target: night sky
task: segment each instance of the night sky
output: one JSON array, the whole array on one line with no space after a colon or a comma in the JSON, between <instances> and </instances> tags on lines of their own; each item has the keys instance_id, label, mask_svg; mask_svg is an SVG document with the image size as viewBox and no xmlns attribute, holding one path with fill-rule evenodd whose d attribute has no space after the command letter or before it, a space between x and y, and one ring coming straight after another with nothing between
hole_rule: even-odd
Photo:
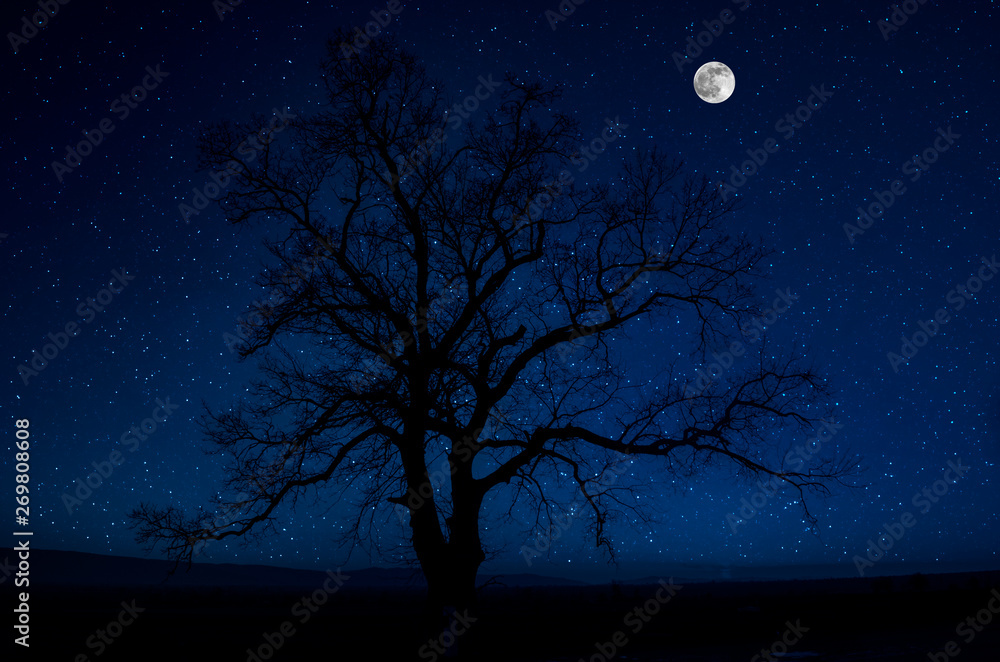
<instances>
[{"instance_id":1,"label":"night sky","mask_svg":"<svg viewBox=\"0 0 1000 662\"><path fill-rule=\"evenodd\" d=\"M404 1L385 31L420 57L454 104L503 74L565 86L557 107L578 121L584 145L615 120L622 134L576 176L579 184L601 183L632 151L657 146L684 159L688 172L735 185L732 171L770 144L767 160L733 192L742 205L730 221L773 250L758 295L765 309L783 292L791 304L764 324L770 349L804 345L835 391L836 419L823 451L863 456L859 488L808 501L820 525L812 533L791 491L771 495L751 518L732 524L760 488L722 464L688 480L676 480L654 463L628 469L623 476L653 494L653 523L613 525L621 576L652 575L674 563L773 566L834 563L845 577L857 573L853 557L908 511L916 520L871 573L905 563L924 571L1000 567L996 533L1000 503L999 279L992 279L1000 246L996 207L1000 187L996 110L1000 101L991 51L998 24L992 2L914 3L917 11L893 27L888 4L853 2L648 2L624 1L548 2L461 3ZM284 111L306 117L324 102L318 67L327 37L337 28L363 26L385 2L244 2L218 15L220 3L67 3L33 38L4 43L2 160L7 173L0 237L3 295L1 405L12 448L15 419L31 419L34 546L141 557L125 515L142 500L194 509L221 488L222 459L203 454L208 445L196 426L202 403L219 410L245 391L257 369L239 361L224 340L253 301L267 294L251 280L261 269L263 229L233 229L216 203L185 219L179 210L210 179L197 169L196 136L207 123ZM287 517L279 534L253 546L213 542L200 559L326 568L346 562L330 540L349 520L342 508L301 507ZM572 525L529 567L519 549L536 541L529 524L497 530L486 512L484 540L499 551L489 570L610 577L606 557L583 540L583 525ZM621 351L635 381L691 351L684 327L639 324L630 333ZM737 76L733 97L714 105L700 100L691 84L697 67L712 60L726 63ZM117 450L125 461L69 513L63 496ZM72 322L80 330L37 375L18 371ZM103 121L113 128L76 167L52 167ZM18 32L37 6L7 2L0 17L3 33ZM684 63L682 51L725 11L730 23ZM380 534L386 549L405 532L391 512ZM858 210L886 200L898 180L891 204L874 218L860 220ZM936 496L950 462L967 468L957 480ZM168 412L143 441L128 430ZM941 308L946 316L930 339L917 336ZM126 105L120 97L146 82L145 99ZM347 567L390 563L355 553ZM5 483L12 486L12 453L3 454ZM810 436L789 434L783 443L806 444ZM761 333L749 328L743 340L750 346ZM904 353L904 336L922 346Z\"/></svg>"}]
</instances>

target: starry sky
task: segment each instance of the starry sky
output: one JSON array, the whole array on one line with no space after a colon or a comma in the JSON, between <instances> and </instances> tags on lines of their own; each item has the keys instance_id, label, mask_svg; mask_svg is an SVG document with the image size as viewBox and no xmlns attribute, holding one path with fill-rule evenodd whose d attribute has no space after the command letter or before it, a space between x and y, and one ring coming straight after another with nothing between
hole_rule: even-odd
<instances>
[{"instance_id":1,"label":"starry sky","mask_svg":"<svg viewBox=\"0 0 1000 662\"><path fill-rule=\"evenodd\" d=\"M579 122L583 143L598 135L611 117L623 132L577 179L580 184L599 184L633 151L657 146L685 160L687 171L728 183L742 207L731 220L772 250L759 291L762 308L784 291L791 303L763 325L774 348L800 343L821 367L835 393L836 428L825 449L864 458L858 487L809 501L819 529L811 533L791 492L779 492L737 525L732 517L762 489L722 465L681 481L651 466L628 467L622 476L651 494L651 523L617 522L612 529L623 575L653 574L670 563L740 566L834 565L850 576L870 540L908 511L917 520L881 563L937 569L1000 567L995 531L1000 510L999 281L984 280L1000 248L995 202L999 189L996 111L1000 98L989 54L998 25L993 2L915 3L916 11L893 26L887 4L840 0L817 3L714 0L670 3L630 0L463 2L404 2L385 30L419 56L455 102L473 93L481 77L513 75L565 87L558 107ZM245 2L232 7L190 0L178 3L68 3L29 39L6 37L0 70L6 128L0 137L6 179L0 235L0 281L4 292L0 402L13 447L15 418L32 421L32 527L38 547L140 556L125 516L141 499L193 509L218 491L223 470L196 426L203 403L217 410L245 392L256 367L238 361L223 339L263 291L252 282L265 256L259 232L229 227L216 204L185 219L178 210L208 178L197 170L196 136L207 123L284 110L306 116L324 101L318 65L332 30L364 25L386 2ZM330 538L350 520L337 508L301 508L289 514L278 535L250 547L216 541L202 557L208 560L325 568L340 564ZM502 571L607 576L606 556L585 543L582 525L570 525L529 567L519 549L537 539L529 523L483 533L499 554L489 567ZM634 379L691 351L682 328L638 326L622 351ZM702 102L691 84L698 65L720 60L736 73L736 92L722 104ZM64 495L116 451L125 460L69 513ZM73 322L78 331L36 375L18 371ZM948 319L910 358L892 359L941 308ZM3 33L20 31L37 6L14 2L0 12ZM945 476L951 461L970 468L934 501L913 499ZM91 154L66 167L67 148L106 126ZM770 144L767 161L741 182L733 171ZM898 181L891 205L871 220L858 217ZM725 11L726 22L685 60L683 51ZM388 545L403 532L391 515L381 533ZM142 439L129 430L155 415L162 419ZM146 84L142 101L122 102L133 88ZM355 554L349 565L387 564ZM11 486L12 453L0 460ZM783 443L808 443L800 434Z\"/></svg>"}]
</instances>

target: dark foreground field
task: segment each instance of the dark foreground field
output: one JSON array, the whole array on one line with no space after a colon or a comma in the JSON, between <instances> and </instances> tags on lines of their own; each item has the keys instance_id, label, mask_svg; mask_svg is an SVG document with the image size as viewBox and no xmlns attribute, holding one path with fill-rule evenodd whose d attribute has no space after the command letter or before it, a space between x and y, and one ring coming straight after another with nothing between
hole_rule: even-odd
<instances>
[{"instance_id":1,"label":"dark foreground field","mask_svg":"<svg viewBox=\"0 0 1000 662\"><path fill-rule=\"evenodd\" d=\"M485 592L479 617L459 638L464 660L564 661L616 659L694 661L767 660L761 649L775 660L929 660L928 653L941 651L951 640L961 649L956 659L940 654L936 660L1000 660L1000 615L989 612L990 601L1000 613L1000 573L821 581L682 585L668 601L656 602L657 585L533 587L509 588L491 587ZM318 584L285 589L274 587L126 586L48 585L33 580L31 598L31 649L4 659L84 660L252 660L248 648L264 660L436 660L427 642L420 590L345 584L322 605L304 604ZM10 580L1 587L7 615L15 597ZM987 624L966 625L958 635L955 627L978 613ZM143 610L133 617L125 607ZM120 629L115 623L119 620L131 622Z\"/></svg>"}]
</instances>

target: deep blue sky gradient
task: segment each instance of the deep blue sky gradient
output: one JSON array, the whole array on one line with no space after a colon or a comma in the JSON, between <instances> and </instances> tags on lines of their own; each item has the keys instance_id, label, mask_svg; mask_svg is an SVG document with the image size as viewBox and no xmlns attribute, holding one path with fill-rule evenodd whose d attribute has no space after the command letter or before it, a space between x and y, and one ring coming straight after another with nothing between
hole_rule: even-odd
<instances>
[{"instance_id":1,"label":"deep blue sky gradient","mask_svg":"<svg viewBox=\"0 0 1000 662\"><path fill-rule=\"evenodd\" d=\"M586 1L552 27L545 13L559 2L462 3L450 1L407 2L386 29L421 58L455 103L472 94L481 79L506 73L566 86L558 108L577 118L587 143L615 118L628 129L576 179L582 184L606 180L625 155L656 145L685 159L689 170L720 181L772 137L779 147L737 193L743 207L731 220L775 250L759 290L764 308L783 290L798 297L765 331L774 348L803 343L837 390L838 429L825 450L863 453L867 488L809 502L820 523L820 536L810 533L790 492L780 492L735 530L726 520L759 490L723 465L689 481L675 481L657 468L631 469L624 477L657 494L653 525L617 523L611 531L628 574L655 574L664 564L773 565L833 563L853 574L853 560L882 529L910 511L917 520L881 563L911 563L927 571L962 565L997 568L1000 468L1000 385L998 381L1000 280L989 281L959 308L952 293L999 251L997 125L998 93L991 51L999 22L990 2L926 3L885 40L878 24L892 13L889 5L855 2L690 2ZM7 177L0 234L0 278L3 288L1 409L12 441L14 418L31 419L34 545L49 548L140 556L124 515L142 499L194 508L216 493L223 473L195 427L202 401L218 409L243 392L255 366L238 362L223 340L261 290L251 284L263 258L261 230L233 231L215 204L185 222L177 208L210 180L196 166L195 138L202 125L286 108L308 115L323 101L317 68L326 38L337 26L362 26L385 3L244 2L219 19L211 1L114 3L111 9L71 1L15 54L5 39L0 55L5 124L0 151ZM213 542L204 558L324 568L342 564L330 536L349 520L338 507L296 510L278 536L251 547ZM501 548L491 568L575 575L606 572L605 556L584 544L581 524L571 525L529 569L518 550L535 539L525 526L485 532ZM689 352L683 327L636 327L625 354L637 378ZM691 86L694 69L711 59L725 62L738 77L734 96L720 105L701 102ZM70 515L61 496L117 449L125 461ZM115 128L60 182L50 164L107 117ZM843 229L898 178L907 189L853 244ZM25 386L17 370L71 321L81 332ZM950 319L897 373L887 357L943 307ZM736 16L681 72L672 56L726 8ZM959 460L971 468L924 512L912 500ZM950 127L959 136L915 182L903 169ZM123 442L123 433L152 415L158 398L180 406L141 443ZM128 116L111 105L146 77L148 67L168 73ZM833 93L791 136L776 125L822 86ZM106 287L115 269L135 278L97 314L78 314L78 307ZM13 3L0 13L2 32L16 30L33 5ZM389 546L403 533L392 516L381 533ZM12 456L3 454L5 483L12 484Z\"/></svg>"}]
</instances>

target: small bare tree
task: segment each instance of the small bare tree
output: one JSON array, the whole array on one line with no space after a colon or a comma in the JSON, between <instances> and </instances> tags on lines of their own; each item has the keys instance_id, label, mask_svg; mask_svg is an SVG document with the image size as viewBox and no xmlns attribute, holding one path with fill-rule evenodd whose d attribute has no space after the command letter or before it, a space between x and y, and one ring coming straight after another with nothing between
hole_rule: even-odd
<instances>
[{"instance_id":1,"label":"small bare tree","mask_svg":"<svg viewBox=\"0 0 1000 662\"><path fill-rule=\"evenodd\" d=\"M568 166L579 160L577 127L567 116L552 112L559 90L506 78L492 111L455 133L437 84L428 78L418 60L384 37L346 59L338 46L343 34L330 41L322 72L330 106L272 140L265 120L212 126L200 140L203 167L228 170L233 180L221 204L232 225L265 224L274 261L258 282L274 294L249 326L239 355L258 357L263 378L233 408L206 414L202 425L216 452L232 456L221 504L233 515L221 521L205 510L190 516L176 508L143 504L131 513L138 540L187 562L205 541L272 531L282 507L307 494L332 499L353 489L356 519L345 543L364 544L371 530L393 520L393 509L406 509L409 542L435 605L473 606L477 573L487 556L479 521L487 497L528 504L543 522L554 513L553 493L568 486L583 496L592 540L614 553L605 524L624 507L644 516L646 503L628 499L627 477L609 490L600 481L619 458L661 463L667 475L691 474L711 461L728 462L752 477L777 477L798 489L804 507L808 489L824 492L854 470L851 461L820 462L796 472L781 463L776 434L789 425L808 429L825 415L829 392L795 352L780 358L761 352L699 391L687 387L675 364L653 383L627 383L624 352L635 351L623 334L642 320L688 320L669 327L670 342L688 342L695 367L755 314L753 280L766 253L742 234L728 231L734 209L707 181L683 177L681 164L653 151L629 158L613 183L588 189L574 185ZM432 480L431 462L442 453L447 459L447 480ZM261 149L247 157L239 148L248 131L257 133Z\"/></svg>"}]
</instances>

